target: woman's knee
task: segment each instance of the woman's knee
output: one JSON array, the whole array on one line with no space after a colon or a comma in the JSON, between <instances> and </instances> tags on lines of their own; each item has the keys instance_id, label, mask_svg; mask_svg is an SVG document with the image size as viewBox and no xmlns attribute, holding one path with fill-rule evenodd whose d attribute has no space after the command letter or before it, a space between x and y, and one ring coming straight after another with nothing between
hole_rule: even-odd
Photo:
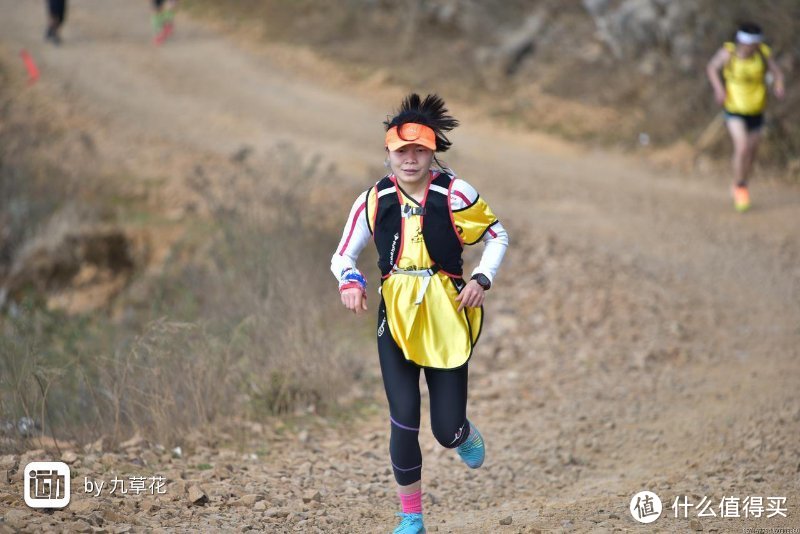
<instances>
[{"instance_id":1,"label":"woman's knee","mask_svg":"<svg viewBox=\"0 0 800 534\"><path fill-rule=\"evenodd\" d=\"M415 401L415 399L405 398L400 399L393 399L390 402L390 419L392 426L403 429L411 429L418 430L420 425L420 403Z\"/></svg>"},{"instance_id":2,"label":"woman's knee","mask_svg":"<svg viewBox=\"0 0 800 534\"><path fill-rule=\"evenodd\" d=\"M752 148L745 142L740 143L734 143L734 157L739 159L743 159L748 157L752 152Z\"/></svg>"},{"instance_id":3,"label":"woman's knee","mask_svg":"<svg viewBox=\"0 0 800 534\"><path fill-rule=\"evenodd\" d=\"M463 439L468 430L468 425L466 419L461 420L441 421L432 421L432 432L437 441L444 447L449 448L454 448L463 442Z\"/></svg>"}]
</instances>

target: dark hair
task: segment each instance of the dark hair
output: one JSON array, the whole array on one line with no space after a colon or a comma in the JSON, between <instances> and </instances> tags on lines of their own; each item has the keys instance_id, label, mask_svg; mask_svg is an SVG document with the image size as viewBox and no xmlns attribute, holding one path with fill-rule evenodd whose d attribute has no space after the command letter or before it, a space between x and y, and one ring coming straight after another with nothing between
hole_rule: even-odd
<instances>
[{"instance_id":1,"label":"dark hair","mask_svg":"<svg viewBox=\"0 0 800 534\"><path fill-rule=\"evenodd\" d=\"M418 94L413 93L405 97L397 114L383 123L387 131L393 127L398 126L398 136L401 125L408 123L418 123L429 127L434 131L436 140L436 152L443 152L449 149L452 144L444 134L459 125L458 121L450 115L442 98L435 94L428 94L423 101Z\"/></svg>"},{"instance_id":2,"label":"dark hair","mask_svg":"<svg viewBox=\"0 0 800 534\"><path fill-rule=\"evenodd\" d=\"M744 22L739 25L738 30L739 31L750 34L761 35L762 33L762 29L757 23L749 22Z\"/></svg>"}]
</instances>

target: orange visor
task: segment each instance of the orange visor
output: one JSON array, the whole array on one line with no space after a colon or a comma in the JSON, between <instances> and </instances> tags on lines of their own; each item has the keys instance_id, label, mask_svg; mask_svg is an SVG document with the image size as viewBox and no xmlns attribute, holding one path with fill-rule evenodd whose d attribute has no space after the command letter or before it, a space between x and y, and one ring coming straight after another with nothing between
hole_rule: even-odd
<instances>
[{"instance_id":1,"label":"orange visor","mask_svg":"<svg viewBox=\"0 0 800 534\"><path fill-rule=\"evenodd\" d=\"M400 126L400 131L398 134L398 127L394 126L387 131L385 141L385 145L388 149L393 151L409 144L418 144L434 151L436 150L436 139L434 131L430 127L416 123L406 123Z\"/></svg>"}]
</instances>

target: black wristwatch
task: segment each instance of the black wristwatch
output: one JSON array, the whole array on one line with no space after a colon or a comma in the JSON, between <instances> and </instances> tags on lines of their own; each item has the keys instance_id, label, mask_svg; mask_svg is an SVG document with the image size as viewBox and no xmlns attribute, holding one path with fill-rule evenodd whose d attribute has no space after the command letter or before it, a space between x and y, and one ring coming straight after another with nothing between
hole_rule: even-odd
<instances>
[{"instance_id":1,"label":"black wristwatch","mask_svg":"<svg viewBox=\"0 0 800 534\"><path fill-rule=\"evenodd\" d=\"M491 287L491 283L488 277L481 273L477 273L472 276L471 280L475 280L484 290L489 290Z\"/></svg>"}]
</instances>

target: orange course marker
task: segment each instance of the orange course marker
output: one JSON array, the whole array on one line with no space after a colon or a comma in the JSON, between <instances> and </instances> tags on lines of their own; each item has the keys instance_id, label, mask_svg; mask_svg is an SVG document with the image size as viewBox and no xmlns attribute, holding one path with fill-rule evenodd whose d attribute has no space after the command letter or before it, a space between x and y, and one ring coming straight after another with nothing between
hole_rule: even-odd
<instances>
[{"instance_id":1,"label":"orange course marker","mask_svg":"<svg viewBox=\"0 0 800 534\"><path fill-rule=\"evenodd\" d=\"M21 49L20 55L27 69L29 78L28 80L29 84L32 84L39 80L40 74L39 70L35 62L32 57L26 49Z\"/></svg>"}]
</instances>

